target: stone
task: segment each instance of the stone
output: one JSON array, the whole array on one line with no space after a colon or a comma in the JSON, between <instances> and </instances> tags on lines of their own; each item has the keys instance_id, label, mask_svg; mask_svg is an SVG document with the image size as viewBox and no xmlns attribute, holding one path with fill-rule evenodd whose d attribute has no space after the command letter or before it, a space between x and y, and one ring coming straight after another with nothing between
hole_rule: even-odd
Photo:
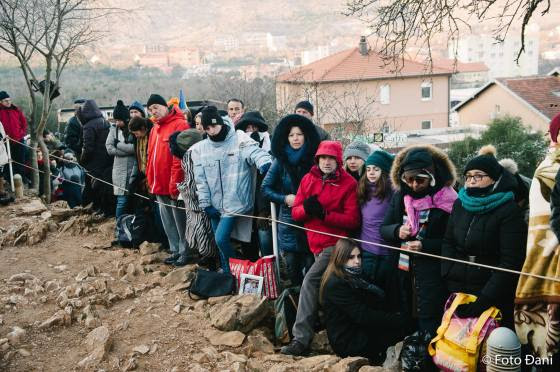
<instances>
[{"instance_id":1,"label":"stone","mask_svg":"<svg viewBox=\"0 0 560 372\"><path fill-rule=\"evenodd\" d=\"M167 274L162 280L162 284L169 286L174 286L180 283L185 283L183 282L191 281L194 277L195 265L188 265L183 267L176 269Z\"/></svg>"},{"instance_id":2,"label":"stone","mask_svg":"<svg viewBox=\"0 0 560 372\"><path fill-rule=\"evenodd\" d=\"M333 366L329 368L329 372L358 372L361 367L369 365L369 361L367 358L359 357L348 357L343 359L338 362Z\"/></svg>"},{"instance_id":3,"label":"stone","mask_svg":"<svg viewBox=\"0 0 560 372\"><path fill-rule=\"evenodd\" d=\"M70 325L71 323L71 312L69 315L67 310L59 310L52 316L48 319L41 323L38 327L40 329L44 329L52 327L58 325ZM71 305L66 307L72 309Z\"/></svg>"},{"instance_id":4,"label":"stone","mask_svg":"<svg viewBox=\"0 0 560 372\"><path fill-rule=\"evenodd\" d=\"M131 263L127 266L126 273L130 276L134 276L138 273L136 267L133 263Z\"/></svg>"},{"instance_id":5,"label":"stone","mask_svg":"<svg viewBox=\"0 0 560 372\"><path fill-rule=\"evenodd\" d=\"M28 229L27 237L28 235L27 241L29 245L33 245L37 244L45 239L47 235L48 231L48 224L44 222L40 222L40 223L33 224L29 230Z\"/></svg>"},{"instance_id":6,"label":"stone","mask_svg":"<svg viewBox=\"0 0 560 372\"><path fill-rule=\"evenodd\" d=\"M182 305L181 304L177 304L173 309L173 311L177 313L177 314L181 313L182 307Z\"/></svg>"},{"instance_id":7,"label":"stone","mask_svg":"<svg viewBox=\"0 0 560 372\"><path fill-rule=\"evenodd\" d=\"M246 370L245 366L246 364L247 363L237 362L233 362L235 363L231 364L230 369L233 372L245 372Z\"/></svg>"},{"instance_id":8,"label":"stone","mask_svg":"<svg viewBox=\"0 0 560 372\"><path fill-rule=\"evenodd\" d=\"M160 244L158 243L152 243L145 241L139 247L139 251L142 256L151 255L160 251Z\"/></svg>"},{"instance_id":9,"label":"stone","mask_svg":"<svg viewBox=\"0 0 560 372\"><path fill-rule=\"evenodd\" d=\"M210 362L210 360L207 354L203 353L196 353L192 355L192 359L196 362L201 363L205 363Z\"/></svg>"},{"instance_id":10,"label":"stone","mask_svg":"<svg viewBox=\"0 0 560 372\"><path fill-rule=\"evenodd\" d=\"M174 286L169 290L173 291L183 291L189 288L190 287L190 283L180 283Z\"/></svg>"},{"instance_id":11,"label":"stone","mask_svg":"<svg viewBox=\"0 0 560 372\"><path fill-rule=\"evenodd\" d=\"M54 266L53 269L58 272L59 272L59 273L64 271L67 270L67 265L57 265L59 266Z\"/></svg>"},{"instance_id":12,"label":"stone","mask_svg":"<svg viewBox=\"0 0 560 372\"><path fill-rule=\"evenodd\" d=\"M124 372L134 370L137 368L137 362L135 357L130 357L132 358L129 358L121 370L122 371Z\"/></svg>"},{"instance_id":13,"label":"stone","mask_svg":"<svg viewBox=\"0 0 560 372\"><path fill-rule=\"evenodd\" d=\"M339 357L332 355L317 355L319 356L310 357L302 359L295 364L302 370L309 371L321 371L329 368L337 363L340 359Z\"/></svg>"},{"instance_id":14,"label":"stone","mask_svg":"<svg viewBox=\"0 0 560 372\"><path fill-rule=\"evenodd\" d=\"M112 344L112 340L110 332L107 326L100 326L91 331L86 337L85 343L89 351L103 350L103 355L110 350Z\"/></svg>"},{"instance_id":15,"label":"stone","mask_svg":"<svg viewBox=\"0 0 560 372\"><path fill-rule=\"evenodd\" d=\"M133 348L133 352L136 352L143 355L149 352L150 351L150 347L147 345L140 345Z\"/></svg>"},{"instance_id":16,"label":"stone","mask_svg":"<svg viewBox=\"0 0 560 372\"><path fill-rule=\"evenodd\" d=\"M233 296L222 296L218 297L212 297L208 298L208 304L212 305L221 304L227 302Z\"/></svg>"},{"instance_id":17,"label":"stone","mask_svg":"<svg viewBox=\"0 0 560 372\"><path fill-rule=\"evenodd\" d=\"M202 349L201 348L201 352L205 354L209 359L211 361L215 361L219 359L219 354L215 348L211 346L210 346Z\"/></svg>"},{"instance_id":18,"label":"stone","mask_svg":"<svg viewBox=\"0 0 560 372\"><path fill-rule=\"evenodd\" d=\"M230 363L240 362L241 363L246 363L248 359L246 356L233 353L228 351L225 351L221 353L221 355L225 362Z\"/></svg>"},{"instance_id":19,"label":"stone","mask_svg":"<svg viewBox=\"0 0 560 372\"><path fill-rule=\"evenodd\" d=\"M149 354L151 355L158 351L158 345L154 343L150 347Z\"/></svg>"},{"instance_id":20,"label":"stone","mask_svg":"<svg viewBox=\"0 0 560 372\"><path fill-rule=\"evenodd\" d=\"M387 372L387 369L383 368L385 367L375 366L364 366L359 369L359 372ZM399 371L400 371L400 369L396 370Z\"/></svg>"},{"instance_id":21,"label":"stone","mask_svg":"<svg viewBox=\"0 0 560 372\"><path fill-rule=\"evenodd\" d=\"M225 332L221 332L216 330L209 330L204 332L204 336L209 340L212 345L217 346L225 346L236 347L241 346L246 336L242 333L238 331Z\"/></svg>"},{"instance_id":22,"label":"stone","mask_svg":"<svg viewBox=\"0 0 560 372\"><path fill-rule=\"evenodd\" d=\"M201 311L203 310L205 305L209 303L208 302L207 300L199 300L195 303L194 308L194 310L197 311Z\"/></svg>"},{"instance_id":23,"label":"stone","mask_svg":"<svg viewBox=\"0 0 560 372\"><path fill-rule=\"evenodd\" d=\"M28 216L39 215L47 210L47 208L40 199L34 198L27 202L28 203L23 203L18 205L18 210L16 211L16 215L21 216Z\"/></svg>"},{"instance_id":24,"label":"stone","mask_svg":"<svg viewBox=\"0 0 560 372\"><path fill-rule=\"evenodd\" d=\"M12 331L7 334L6 337L9 341L9 343L13 346L17 345L21 343L22 339L26 334L25 330L17 326L13 326L15 327L12 327Z\"/></svg>"},{"instance_id":25,"label":"stone","mask_svg":"<svg viewBox=\"0 0 560 372\"><path fill-rule=\"evenodd\" d=\"M396 345L388 347L386 354L386 358L383 364L383 368L391 370L400 371L401 367L399 358L403 347L403 341L396 343Z\"/></svg>"},{"instance_id":26,"label":"stone","mask_svg":"<svg viewBox=\"0 0 560 372\"><path fill-rule=\"evenodd\" d=\"M76 281L82 281L89 277L95 277L95 276L98 272L97 268L95 266L91 265L90 264L87 268L79 272L76 277Z\"/></svg>"},{"instance_id":27,"label":"stone","mask_svg":"<svg viewBox=\"0 0 560 372\"><path fill-rule=\"evenodd\" d=\"M260 352L268 354L274 353L274 347L272 343L268 339L262 335L249 335L247 339L248 343L248 351L249 355L250 355L256 352Z\"/></svg>"},{"instance_id":28,"label":"stone","mask_svg":"<svg viewBox=\"0 0 560 372\"><path fill-rule=\"evenodd\" d=\"M318 354L334 354L329 342L326 330L322 330L314 335L310 347L311 351Z\"/></svg>"},{"instance_id":29,"label":"stone","mask_svg":"<svg viewBox=\"0 0 560 372\"><path fill-rule=\"evenodd\" d=\"M257 327L260 322L270 313L270 308L265 297L261 298L253 295L240 295L236 296L232 296L231 299L222 305L210 315L211 324L216 328L223 331L232 331L237 330L246 333Z\"/></svg>"},{"instance_id":30,"label":"stone","mask_svg":"<svg viewBox=\"0 0 560 372\"><path fill-rule=\"evenodd\" d=\"M28 357L32 355L31 354L28 350L22 348L17 350L20 355L24 357Z\"/></svg>"},{"instance_id":31,"label":"stone","mask_svg":"<svg viewBox=\"0 0 560 372\"><path fill-rule=\"evenodd\" d=\"M29 273L24 273L15 274L11 276L8 280L9 283L17 282L18 281L34 280L38 279L35 276Z\"/></svg>"},{"instance_id":32,"label":"stone","mask_svg":"<svg viewBox=\"0 0 560 372\"><path fill-rule=\"evenodd\" d=\"M164 261L168 256L166 253L162 252L158 252L153 254L145 255L141 256L140 260L140 264L143 265L147 265L151 264L160 263Z\"/></svg>"}]
</instances>

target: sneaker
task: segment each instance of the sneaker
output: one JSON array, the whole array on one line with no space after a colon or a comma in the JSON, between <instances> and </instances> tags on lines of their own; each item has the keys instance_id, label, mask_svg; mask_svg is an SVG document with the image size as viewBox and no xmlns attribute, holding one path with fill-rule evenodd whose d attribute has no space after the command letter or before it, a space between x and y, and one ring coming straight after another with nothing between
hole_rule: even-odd
<instances>
[{"instance_id":1,"label":"sneaker","mask_svg":"<svg viewBox=\"0 0 560 372\"><path fill-rule=\"evenodd\" d=\"M175 262L180 256L180 254L176 253L173 254L164 260L164 263L167 264L171 265L175 263Z\"/></svg>"},{"instance_id":2,"label":"sneaker","mask_svg":"<svg viewBox=\"0 0 560 372\"><path fill-rule=\"evenodd\" d=\"M302 356L307 354L308 352L308 348L298 341L294 339L287 345L282 347L280 351L282 354L296 356Z\"/></svg>"}]
</instances>

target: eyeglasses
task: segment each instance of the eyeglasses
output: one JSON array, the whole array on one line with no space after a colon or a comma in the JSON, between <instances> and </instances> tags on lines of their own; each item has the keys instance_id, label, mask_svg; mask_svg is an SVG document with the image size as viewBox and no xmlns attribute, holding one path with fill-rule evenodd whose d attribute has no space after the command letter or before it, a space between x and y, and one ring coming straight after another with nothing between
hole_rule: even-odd
<instances>
[{"instance_id":1,"label":"eyeglasses","mask_svg":"<svg viewBox=\"0 0 560 372\"><path fill-rule=\"evenodd\" d=\"M417 176L405 177L404 174L401 178L402 181L410 185L411 183L412 185L415 181L418 184L422 184L429 180L427 179L429 178L421 176Z\"/></svg>"},{"instance_id":2,"label":"eyeglasses","mask_svg":"<svg viewBox=\"0 0 560 372\"><path fill-rule=\"evenodd\" d=\"M489 176L485 174L477 174L475 175L466 175L464 176L465 182L469 182L472 179L474 179L475 182L479 182L480 181L484 178Z\"/></svg>"}]
</instances>

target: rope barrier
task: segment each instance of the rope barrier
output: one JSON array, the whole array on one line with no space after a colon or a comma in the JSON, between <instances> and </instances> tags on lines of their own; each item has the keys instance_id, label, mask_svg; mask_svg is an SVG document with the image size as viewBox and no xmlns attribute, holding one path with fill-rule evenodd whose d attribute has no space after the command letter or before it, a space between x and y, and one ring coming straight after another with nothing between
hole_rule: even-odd
<instances>
[{"instance_id":1,"label":"rope barrier","mask_svg":"<svg viewBox=\"0 0 560 372\"><path fill-rule=\"evenodd\" d=\"M274 223L286 225L295 228L311 232L338 238L350 239L357 242L364 243L404 253L417 255L463 264L479 267L492 270L505 272L518 275L522 275L544 280L548 280L560 283L560 278L543 276L536 274L483 264L424 252L420 251L412 251L394 246L357 239L307 228L299 225L281 221L271 217L262 217L226 211L226 216L233 216L261 220L266 220ZM124 190L129 195L134 195L149 200L153 200L140 194L127 192L128 190L96 177L86 172L86 174L93 179L97 180L111 186ZM186 211L186 208L168 204L154 200L154 203ZM83 168L79 163L52 155L51 156L66 162L74 163ZM22 164L10 159L10 161L24 166L28 168L37 170L44 173L44 171ZM10 138L10 140L21 144L32 149L32 147ZM74 182L72 182L81 186L86 186ZM50 175L56 177L58 176Z\"/></svg>"}]
</instances>

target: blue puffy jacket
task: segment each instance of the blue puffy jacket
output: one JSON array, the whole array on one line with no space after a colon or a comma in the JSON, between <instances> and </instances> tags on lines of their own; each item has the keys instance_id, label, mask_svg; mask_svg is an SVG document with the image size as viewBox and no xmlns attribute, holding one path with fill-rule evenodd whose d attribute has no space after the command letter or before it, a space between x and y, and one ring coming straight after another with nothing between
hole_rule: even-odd
<instances>
[{"instance_id":1,"label":"blue puffy jacket","mask_svg":"<svg viewBox=\"0 0 560 372\"><path fill-rule=\"evenodd\" d=\"M231 127L224 141L214 142L208 138L195 144L191 149L196 184L199 200L199 206L203 209L213 205L221 214L234 213L245 213L253 209L255 192L255 165L258 170L264 165L271 162L271 156L259 147L257 142L241 131L235 131L229 119L223 117L224 122Z\"/></svg>"}]
</instances>

